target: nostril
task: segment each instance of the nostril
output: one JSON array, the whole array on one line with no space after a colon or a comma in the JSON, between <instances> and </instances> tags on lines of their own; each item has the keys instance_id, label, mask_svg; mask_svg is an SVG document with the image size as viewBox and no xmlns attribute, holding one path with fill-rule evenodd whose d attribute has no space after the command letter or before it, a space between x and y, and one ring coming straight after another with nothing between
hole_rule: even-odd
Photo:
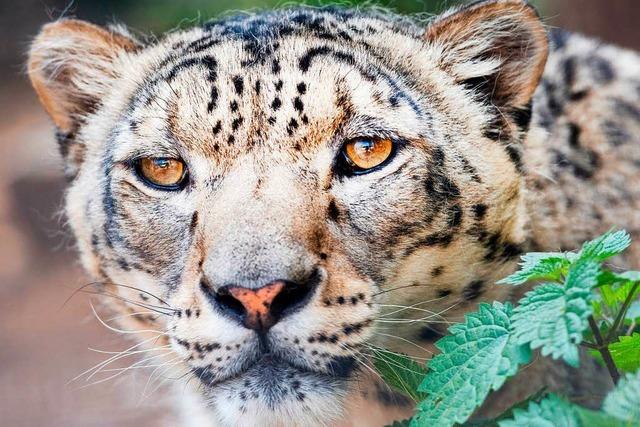
<instances>
[{"instance_id":1,"label":"nostril","mask_svg":"<svg viewBox=\"0 0 640 427\"><path fill-rule=\"evenodd\" d=\"M281 292L273 299L270 306L270 310L273 316L279 317L286 314L290 314L306 304L314 287L312 282L309 281L303 284L288 282Z\"/></svg>"},{"instance_id":2,"label":"nostril","mask_svg":"<svg viewBox=\"0 0 640 427\"><path fill-rule=\"evenodd\" d=\"M246 314L246 308L240 301L230 294L227 288L223 288L216 292L213 296L217 304L227 311L241 318Z\"/></svg>"},{"instance_id":3,"label":"nostril","mask_svg":"<svg viewBox=\"0 0 640 427\"><path fill-rule=\"evenodd\" d=\"M200 284L202 291L213 305L232 317L242 320L246 314L246 310L243 304L230 294L227 287L223 287L216 291L211 285L204 280L202 280Z\"/></svg>"}]
</instances>

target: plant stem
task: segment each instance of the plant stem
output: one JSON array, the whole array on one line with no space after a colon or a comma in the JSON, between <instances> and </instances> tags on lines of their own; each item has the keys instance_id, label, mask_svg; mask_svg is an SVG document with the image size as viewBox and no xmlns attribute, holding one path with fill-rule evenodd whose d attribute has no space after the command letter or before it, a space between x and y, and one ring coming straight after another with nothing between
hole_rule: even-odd
<instances>
[{"instance_id":1,"label":"plant stem","mask_svg":"<svg viewBox=\"0 0 640 427\"><path fill-rule=\"evenodd\" d=\"M604 342L599 329L592 315L588 317L589 324L593 332L594 337L597 344L597 349L601 354L606 366L613 381L616 386L619 380L620 375L609 351L606 343Z\"/></svg>"},{"instance_id":2,"label":"plant stem","mask_svg":"<svg viewBox=\"0 0 640 427\"><path fill-rule=\"evenodd\" d=\"M582 346L590 349L599 350L599 347L596 345L590 342L588 342L584 341L579 344Z\"/></svg>"},{"instance_id":3,"label":"plant stem","mask_svg":"<svg viewBox=\"0 0 640 427\"><path fill-rule=\"evenodd\" d=\"M617 335L617 331L620 327L624 320L627 311L633 300L633 298L637 290L640 285L640 282L636 282L633 286L626 298L618 314L615 319L612 327L607 335L606 344L610 343Z\"/></svg>"}]
</instances>

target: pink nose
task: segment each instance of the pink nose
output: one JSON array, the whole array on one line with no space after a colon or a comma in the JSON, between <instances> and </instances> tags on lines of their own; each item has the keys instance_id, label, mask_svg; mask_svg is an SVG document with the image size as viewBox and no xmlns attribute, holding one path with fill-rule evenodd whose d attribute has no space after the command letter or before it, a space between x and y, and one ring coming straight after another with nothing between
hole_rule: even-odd
<instances>
[{"instance_id":1,"label":"pink nose","mask_svg":"<svg viewBox=\"0 0 640 427\"><path fill-rule=\"evenodd\" d=\"M272 303L285 287L285 282L281 281L276 281L257 289L253 289L236 286L231 286L226 288L229 295L239 302L244 307L244 316L243 323L248 328L258 330L267 330L277 322L278 318L277 310L272 310Z\"/></svg>"}]
</instances>

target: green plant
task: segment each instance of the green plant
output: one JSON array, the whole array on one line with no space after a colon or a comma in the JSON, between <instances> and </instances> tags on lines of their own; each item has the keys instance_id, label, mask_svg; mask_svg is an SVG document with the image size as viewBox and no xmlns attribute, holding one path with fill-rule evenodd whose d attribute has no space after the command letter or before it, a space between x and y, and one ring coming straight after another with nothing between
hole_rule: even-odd
<instances>
[{"instance_id":1,"label":"green plant","mask_svg":"<svg viewBox=\"0 0 640 427\"><path fill-rule=\"evenodd\" d=\"M540 282L522 298L515 308L508 303L480 304L478 311L466 315L464 322L449 327L449 334L435 343L440 353L430 360L427 368L405 356L393 353L375 354L376 369L389 385L408 395L417 402L416 414L409 420L397 422L393 426L432 426L475 425L467 421L491 391L499 389L505 381L531 360L532 350L538 349L542 355L561 360L574 367L579 365L579 346L585 347L605 365L616 387L608 394L600 411L587 410L555 394L537 395L517 405L485 425L514 426L640 426L640 303L637 298L640 293L640 271L618 273L604 267L603 262L623 251L631 244L627 231L610 231L592 241L586 242L579 251L560 253L530 253L523 255L519 270L497 283L505 285L518 286L531 281Z\"/></svg>"}]
</instances>

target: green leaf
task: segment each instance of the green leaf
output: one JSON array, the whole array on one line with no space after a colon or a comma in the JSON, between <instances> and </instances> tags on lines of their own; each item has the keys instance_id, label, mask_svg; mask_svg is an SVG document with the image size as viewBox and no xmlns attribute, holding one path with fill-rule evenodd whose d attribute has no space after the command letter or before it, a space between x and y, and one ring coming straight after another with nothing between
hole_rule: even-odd
<instances>
[{"instance_id":1,"label":"green leaf","mask_svg":"<svg viewBox=\"0 0 640 427\"><path fill-rule=\"evenodd\" d=\"M602 410L611 416L623 421L631 423L640 423L640 370L635 373L627 375L621 379L615 389L609 393L605 399Z\"/></svg>"},{"instance_id":2,"label":"green leaf","mask_svg":"<svg viewBox=\"0 0 640 427\"><path fill-rule=\"evenodd\" d=\"M374 365L376 369L386 383L400 392L410 397L416 402L422 401L426 395L417 391L419 386L423 380L427 373L427 368L417 363L408 357L403 355L380 349L380 350L373 349Z\"/></svg>"},{"instance_id":3,"label":"green leaf","mask_svg":"<svg viewBox=\"0 0 640 427\"><path fill-rule=\"evenodd\" d=\"M499 421L498 423L500 427L580 427L580 423L577 412L573 405L563 400L555 395L550 395L539 403L531 402L527 410L519 409L514 409L512 419Z\"/></svg>"},{"instance_id":4,"label":"green leaf","mask_svg":"<svg viewBox=\"0 0 640 427\"><path fill-rule=\"evenodd\" d=\"M640 333L635 333L631 336L623 336L619 337L619 341L611 344L608 347L616 366L620 369L626 372L634 372L640 368Z\"/></svg>"},{"instance_id":5,"label":"green leaf","mask_svg":"<svg viewBox=\"0 0 640 427\"><path fill-rule=\"evenodd\" d=\"M611 416L601 411L590 410L579 406L573 405L577 413L582 426L587 427L630 427L625 423L615 419Z\"/></svg>"},{"instance_id":6,"label":"green leaf","mask_svg":"<svg viewBox=\"0 0 640 427\"><path fill-rule=\"evenodd\" d=\"M576 254L549 252L533 252L522 255L519 270L507 277L497 282L499 284L504 284L519 285L528 281L535 280L559 280L563 271L570 263L570 258Z\"/></svg>"},{"instance_id":7,"label":"green leaf","mask_svg":"<svg viewBox=\"0 0 640 427\"><path fill-rule=\"evenodd\" d=\"M435 344L442 351L429 362L429 372L418 389L428 393L427 398L418 405L418 411L411 423L411 427L424 426L451 426L457 423L463 423L484 400L490 390L497 390L507 378L515 374L519 364L528 363L531 357L529 347L517 345L510 336L512 306L494 301L493 305L481 303L478 311L466 315L464 323L457 324L448 329L450 333Z\"/></svg>"},{"instance_id":8,"label":"green leaf","mask_svg":"<svg viewBox=\"0 0 640 427\"><path fill-rule=\"evenodd\" d=\"M631 243L630 235L624 230L617 231L609 231L595 239L584 243L578 257L584 259L591 259L597 261L603 261L624 251Z\"/></svg>"},{"instance_id":9,"label":"green leaf","mask_svg":"<svg viewBox=\"0 0 640 427\"><path fill-rule=\"evenodd\" d=\"M593 313L591 288L596 285L599 271L599 263L588 259L582 259L575 262L570 268L564 286L554 283L545 283L538 286L526 294L520 301L520 305L516 308L512 319L515 339L518 344L529 344L532 349L540 348L543 356L551 355L553 359L562 358L572 366L577 367L579 363L579 358L577 345L583 340L583 333L588 327L588 317Z\"/></svg>"}]
</instances>

